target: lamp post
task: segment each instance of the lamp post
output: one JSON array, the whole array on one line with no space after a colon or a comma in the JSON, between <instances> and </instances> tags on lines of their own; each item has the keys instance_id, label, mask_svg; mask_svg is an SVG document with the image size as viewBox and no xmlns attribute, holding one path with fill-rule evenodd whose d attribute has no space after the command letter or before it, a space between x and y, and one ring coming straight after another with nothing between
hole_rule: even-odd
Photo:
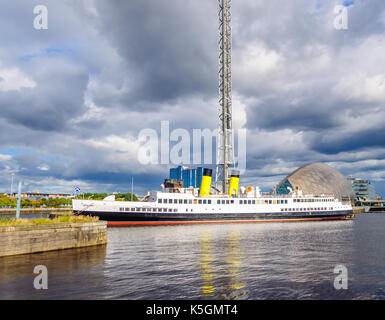
<instances>
[{"instance_id":1,"label":"lamp post","mask_svg":"<svg viewBox=\"0 0 385 320\"><path fill-rule=\"evenodd\" d=\"M12 173L11 176L11 191L10 196L14 195L13 194L13 183L14 175L16 174Z\"/></svg>"},{"instance_id":2,"label":"lamp post","mask_svg":"<svg viewBox=\"0 0 385 320\"><path fill-rule=\"evenodd\" d=\"M18 185L18 196L17 201L16 218L19 219L20 217L20 211L21 195L21 180Z\"/></svg>"}]
</instances>

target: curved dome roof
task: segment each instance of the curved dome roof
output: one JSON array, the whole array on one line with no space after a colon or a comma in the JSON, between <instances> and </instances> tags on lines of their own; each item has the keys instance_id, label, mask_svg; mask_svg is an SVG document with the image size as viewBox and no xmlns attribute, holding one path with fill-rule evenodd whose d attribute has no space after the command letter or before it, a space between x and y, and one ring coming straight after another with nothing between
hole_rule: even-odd
<instances>
[{"instance_id":1,"label":"curved dome roof","mask_svg":"<svg viewBox=\"0 0 385 320\"><path fill-rule=\"evenodd\" d=\"M277 194L285 194L289 193L288 187L294 189L299 188L305 194L319 195L324 194L332 194L339 199L346 199L348 198L353 199L355 195L350 182L336 169L323 163L318 162L314 162L305 165L294 171L280 182L274 190Z\"/></svg>"}]
</instances>

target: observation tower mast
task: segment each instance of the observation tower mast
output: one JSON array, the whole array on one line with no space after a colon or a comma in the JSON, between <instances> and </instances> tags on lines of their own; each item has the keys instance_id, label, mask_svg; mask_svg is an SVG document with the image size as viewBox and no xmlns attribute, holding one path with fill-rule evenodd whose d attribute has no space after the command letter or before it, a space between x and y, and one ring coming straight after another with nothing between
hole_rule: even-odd
<instances>
[{"instance_id":1,"label":"observation tower mast","mask_svg":"<svg viewBox=\"0 0 385 320\"><path fill-rule=\"evenodd\" d=\"M219 124L217 142L216 173L215 183L218 189L218 182L222 181L222 193L226 194L228 192L229 180L229 167L234 164L233 136L232 131L232 97L231 64L231 15L230 11L231 7L231 0L219 0L219 32L220 36L219 43Z\"/></svg>"}]
</instances>

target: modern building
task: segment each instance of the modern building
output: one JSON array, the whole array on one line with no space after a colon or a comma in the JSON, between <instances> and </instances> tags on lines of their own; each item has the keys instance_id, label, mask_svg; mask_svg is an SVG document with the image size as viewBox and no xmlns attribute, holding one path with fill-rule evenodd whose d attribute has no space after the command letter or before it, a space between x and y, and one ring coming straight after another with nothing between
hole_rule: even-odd
<instances>
[{"instance_id":1,"label":"modern building","mask_svg":"<svg viewBox=\"0 0 385 320\"><path fill-rule=\"evenodd\" d=\"M184 187L187 188L192 187L196 188L196 178L197 172L196 174L196 169L191 168L187 168L182 171L182 178L184 182Z\"/></svg>"},{"instance_id":2,"label":"modern building","mask_svg":"<svg viewBox=\"0 0 385 320\"><path fill-rule=\"evenodd\" d=\"M328 195L332 194L340 200L353 200L355 196L352 186L345 176L341 174L338 170L326 164L318 162L313 162L303 166L293 172L285 178L273 189L272 193L277 194L288 194L292 190L301 190L304 195L308 194L315 195Z\"/></svg>"},{"instance_id":3,"label":"modern building","mask_svg":"<svg viewBox=\"0 0 385 320\"><path fill-rule=\"evenodd\" d=\"M182 173L183 167L181 166L176 167L178 168L170 168L170 179L178 179L178 180L182 179Z\"/></svg>"},{"instance_id":4,"label":"modern building","mask_svg":"<svg viewBox=\"0 0 385 320\"><path fill-rule=\"evenodd\" d=\"M70 194L54 194L35 192L25 192L21 193L21 199L27 199L38 200L44 198L70 198L74 196ZM4 193L4 195L6 195L10 197L11 198L17 198L19 194L15 193L9 194L8 193Z\"/></svg>"},{"instance_id":5,"label":"modern building","mask_svg":"<svg viewBox=\"0 0 385 320\"><path fill-rule=\"evenodd\" d=\"M175 180L183 180L183 183L184 187L188 188L189 187L200 188L201 183L203 174L203 168L201 167L196 168L192 168L181 166L176 167L178 168L170 168L170 173L169 178Z\"/></svg>"},{"instance_id":6,"label":"modern building","mask_svg":"<svg viewBox=\"0 0 385 320\"><path fill-rule=\"evenodd\" d=\"M376 198L375 188L374 186L369 180L365 179L356 179L358 178L349 177L348 179L351 183L353 189L355 193L356 199L367 200L375 200Z\"/></svg>"}]
</instances>

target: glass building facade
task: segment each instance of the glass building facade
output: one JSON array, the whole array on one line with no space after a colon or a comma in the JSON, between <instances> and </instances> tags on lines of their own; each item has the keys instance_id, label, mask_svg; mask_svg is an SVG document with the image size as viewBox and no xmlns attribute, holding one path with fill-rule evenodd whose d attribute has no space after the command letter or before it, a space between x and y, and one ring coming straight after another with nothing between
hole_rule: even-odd
<instances>
[{"instance_id":1,"label":"glass building facade","mask_svg":"<svg viewBox=\"0 0 385 320\"><path fill-rule=\"evenodd\" d=\"M375 188L374 186L369 180L365 179L358 179L351 177L347 178L351 183L357 199L375 200L376 198Z\"/></svg>"},{"instance_id":2,"label":"glass building facade","mask_svg":"<svg viewBox=\"0 0 385 320\"><path fill-rule=\"evenodd\" d=\"M203 168L201 167L195 168L197 169L192 168L188 168L180 166L176 167L178 168L170 168L170 173L169 178L172 179L182 179L184 183L184 187L188 188L189 187L200 188L203 174Z\"/></svg>"}]
</instances>

